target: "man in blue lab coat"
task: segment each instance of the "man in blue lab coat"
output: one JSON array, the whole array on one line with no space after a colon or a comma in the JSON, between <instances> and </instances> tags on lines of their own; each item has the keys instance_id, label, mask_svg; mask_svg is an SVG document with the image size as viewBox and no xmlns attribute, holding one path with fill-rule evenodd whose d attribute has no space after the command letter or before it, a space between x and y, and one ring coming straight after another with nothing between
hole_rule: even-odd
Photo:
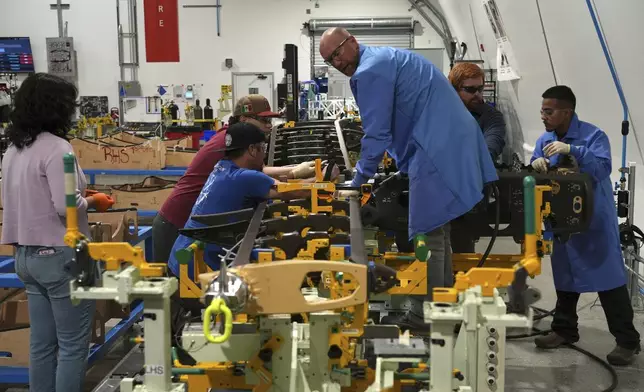
<instances>
[{"instance_id":1,"label":"man in blue lab coat","mask_svg":"<svg viewBox=\"0 0 644 392\"><path fill-rule=\"evenodd\" d=\"M640 337L633 325L633 312L626 284L625 268L621 250L616 209L610 177L612 166L610 145L607 135L599 128L589 123L581 121L575 113L576 99L571 89L565 86L556 86L545 91L540 114L547 131L537 140L531 162L533 167L540 172L560 166L564 158L573 157L580 171L592 175L594 196L593 217L588 231L574 235L565 243L555 242L551 258L555 287L557 291L557 303L552 324L553 332L534 341L539 348L556 348L566 343L573 343L579 340L576 306L581 292L598 292L610 331L615 336L617 347L606 357L612 365L627 365L633 362L635 356L640 350Z\"/></svg>"},{"instance_id":2,"label":"man in blue lab coat","mask_svg":"<svg viewBox=\"0 0 644 392\"><path fill-rule=\"evenodd\" d=\"M468 212L483 199L484 184L498 180L496 172L481 131L475 119L470 115L446 77L428 60L414 53L389 47L370 47L362 45L344 28L331 28L324 33L320 42L320 53L327 63L351 78L350 85L359 108L365 134L362 140L361 157L357 165L353 186L364 184L374 175L386 151L395 159L398 169L409 175L409 240L420 234L427 234L427 244L431 253L428 263L428 297L412 298L411 311L395 323L404 328L412 330L426 330L427 326L423 323L423 299L431 300L433 287L451 287L453 283L449 226L449 222Z\"/></svg>"}]
</instances>

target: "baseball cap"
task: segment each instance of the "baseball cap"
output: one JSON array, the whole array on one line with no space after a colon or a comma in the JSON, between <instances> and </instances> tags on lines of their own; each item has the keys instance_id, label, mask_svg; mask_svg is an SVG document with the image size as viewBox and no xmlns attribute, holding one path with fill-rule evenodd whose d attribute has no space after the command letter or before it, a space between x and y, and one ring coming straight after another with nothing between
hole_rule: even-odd
<instances>
[{"instance_id":1,"label":"baseball cap","mask_svg":"<svg viewBox=\"0 0 644 392\"><path fill-rule=\"evenodd\" d=\"M225 130L226 133L225 138L225 148L216 151L229 151L245 149L252 145L264 142L266 141L265 132L255 125L250 123L236 123Z\"/></svg>"},{"instance_id":2,"label":"baseball cap","mask_svg":"<svg viewBox=\"0 0 644 392\"><path fill-rule=\"evenodd\" d=\"M263 117L280 117L281 115L272 111L269 103L266 97L258 94L252 94L243 97L237 101L233 112L233 116L252 115Z\"/></svg>"}]
</instances>

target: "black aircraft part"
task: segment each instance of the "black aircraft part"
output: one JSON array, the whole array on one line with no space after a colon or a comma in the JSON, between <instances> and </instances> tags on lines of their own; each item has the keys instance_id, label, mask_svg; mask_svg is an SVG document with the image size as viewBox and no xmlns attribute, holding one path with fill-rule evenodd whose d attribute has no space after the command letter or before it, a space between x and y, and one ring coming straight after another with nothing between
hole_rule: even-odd
<instances>
[{"instance_id":1,"label":"black aircraft part","mask_svg":"<svg viewBox=\"0 0 644 392\"><path fill-rule=\"evenodd\" d=\"M95 261L89 256L89 243L85 240L80 240L74 249L74 257L71 263L68 264L68 272L74 276L76 276L76 281L79 286L87 287L95 284L97 266Z\"/></svg>"},{"instance_id":2,"label":"black aircraft part","mask_svg":"<svg viewBox=\"0 0 644 392\"><path fill-rule=\"evenodd\" d=\"M327 152L327 148L323 146L324 147L305 147L289 148L288 150L289 154L292 154L292 156L295 156L311 154L323 155Z\"/></svg>"},{"instance_id":3,"label":"black aircraft part","mask_svg":"<svg viewBox=\"0 0 644 392\"><path fill-rule=\"evenodd\" d=\"M347 232L349 231L349 216L311 214L307 216L301 215L293 215L286 217L279 217L266 220L262 222L262 226L265 226L265 235L276 235L282 233L290 233L295 232L300 233L306 228L310 228L311 231L320 232L327 232L332 229Z\"/></svg>"},{"instance_id":4,"label":"black aircraft part","mask_svg":"<svg viewBox=\"0 0 644 392\"><path fill-rule=\"evenodd\" d=\"M381 181L376 177L375 189L368 203L361 208L361 215L364 225L374 226L391 231L407 231L408 227L409 203L408 178L401 174L393 175Z\"/></svg>"},{"instance_id":5,"label":"black aircraft part","mask_svg":"<svg viewBox=\"0 0 644 392\"><path fill-rule=\"evenodd\" d=\"M243 237L248 227L249 223L248 221L240 221L229 224L203 227L204 228L188 228L180 229L179 233L193 239L201 241L205 243L218 245L219 247L229 248L237 244Z\"/></svg>"},{"instance_id":6,"label":"black aircraft part","mask_svg":"<svg viewBox=\"0 0 644 392\"><path fill-rule=\"evenodd\" d=\"M370 294L377 294L385 292L399 283L397 276L397 271L392 268L380 263L370 263L368 270L368 290Z\"/></svg>"},{"instance_id":7,"label":"black aircraft part","mask_svg":"<svg viewBox=\"0 0 644 392\"><path fill-rule=\"evenodd\" d=\"M523 179L529 175L534 177L538 185L553 186L553 192L544 192L544 202L550 202L551 214L546 220L548 231L552 232L559 241L566 241L570 235L587 230L591 221L593 210L593 194L591 177L587 174L581 173L553 174L540 174L532 172L529 168L525 167L519 172L499 170L499 179L496 183L499 190L499 198L490 204L487 197L469 212L451 222L452 235L456 235L465 240L477 241L481 237L491 237L494 230L492 226L495 222L496 203L501 203L500 224L507 226L498 232L498 237L512 237L516 243L522 243L524 238ZM373 194L369 203L363 207L361 212L364 224L374 225L383 230L400 232L407 229L408 219L408 198L400 197L408 188L407 179L393 175L383 181L376 181ZM428 207L432 204L428 200Z\"/></svg>"},{"instance_id":8,"label":"black aircraft part","mask_svg":"<svg viewBox=\"0 0 644 392\"><path fill-rule=\"evenodd\" d=\"M307 241L315 239L329 239L329 245L348 245L350 242L350 238L348 234L344 233L338 233L332 236L331 236L326 232L309 232L304 238L298 233L289 233L279 236L270 236L258 238L256 242L256 245L262 248L278 248L285 252L286 259L292 259L296 258L299 251L307 248Z\"/></svg>"},{"instance_id":9,"label":"black aircraft part","mask_svg":"<svg viewBox=\"0 0 644 392\"><path fill-rule=\"evenodd\" d=\"M593 210L593 199L592 178L587 174L580 173L558 174L540 174L524 170L520 172L500 171L497 186L499 190L499 199L493 203L487 206L480 203L471 211L459 219L453 221L451 227L453 235L463 236L475 241L482 237L491 237L493 229L490 225L495 223L495 203L501 203L501 210L500 223L509 225L499 231L498 236L512 237L516 243L522 243L524 239L524 228L523 179L528 175L533 176L538 185L547 185L553 188L552 192L544 192L544 202L550 202L551 214L545 219L549 230L559 241L566 241L572 234L582 232L588 229L592 218Z\"/></svg>"},{"instance_id":10,"label":"black aircraft part","mask_svg":"<svg viewBox=\"0 0 644 392\"><path fill-rule=\"evenodd\" d=\"M241 210L222 213L205 215L192 215L190 218L196 222L209 226L225 225L230 223L242 221L249 222L253 216L254 210L253 208L250 208Z\"/></svg>"}]
</instances>

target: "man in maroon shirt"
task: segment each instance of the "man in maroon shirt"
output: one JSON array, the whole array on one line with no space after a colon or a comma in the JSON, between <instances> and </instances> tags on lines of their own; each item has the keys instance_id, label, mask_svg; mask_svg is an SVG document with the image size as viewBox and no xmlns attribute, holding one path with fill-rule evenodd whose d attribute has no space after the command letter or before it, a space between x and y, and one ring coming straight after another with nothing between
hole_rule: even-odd
<instances>
[{"instance_id":1,"label":"man in maroon shirt","mask_svg":"<svg viewBox=\"0 0 644 392\"><path fill-rule=\"evenodd\" d=\"M183 227L188 220L193 207L204 185L217 162L224 157L226 128L225 126L199 150L184 174L175 186L172 192L159 211L153 222L152 232L153 238L153 256L155 262L167 262L172 248L178 236L178 230ZM272 112L268 101L263 95L250 95L241 98L236 104L233 113L229 121L229 126L238 122L246 122L254 124L269 133L272 127L272 118L280 117L279 113ZM286 177L291 179L312 177L315 173L315 164L312 160L292 167L264 167L263 172L271 177L278 178Z\"/></svg>"}]
</instances>

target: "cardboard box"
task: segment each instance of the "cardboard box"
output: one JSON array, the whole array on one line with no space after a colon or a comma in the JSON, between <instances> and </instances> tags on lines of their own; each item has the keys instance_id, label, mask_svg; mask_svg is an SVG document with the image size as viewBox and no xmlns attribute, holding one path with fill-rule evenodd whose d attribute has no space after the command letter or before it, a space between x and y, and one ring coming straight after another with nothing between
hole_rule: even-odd
<instances>
[{"instance_id":1,"label":"cardboard box","mask_svg":"<svg viewBox=\"0 0 644 392\"><path fill-rule=\"evenodd\" d=\"M109 320L116 318L121 319L129 316L130 311L129 306L122 308L117 302L110 300L96 300L96 310L93 321L93 326L90 339L91 343L99 344L103 344L105 341L106 332L105 325Z\"/></svg>"},{"instance_id":2,"label":"cardboard box","mask_svg":"<svg viewBox=\"0 0 644 392\"><path fill-rule=\"evenodd\" d=\"M0 351L7 351L13 354L11 358L0 357L0 366L25 367L29 366L30 328L27 328L9 331L0 332Z\"/></svg>"},{"instance_id":3,"label":"cardboard box","mask_svg":"<svg viewBox=\"0 0 644 392\"><path fill-rule=\"evenodd\" d=\"M171 194L176 181L167 180L157 177L147 177L143 182L135 184L128 184L112 187L111 196L115 202L113 208L136 208L142 210L151 210L155 211L159 210L165 201Z\"/></svg>"},{"instance_id":4,"label":"cardboard box","mask_svg":"<svg viewBox=\"0 0 644 392\"><path fill-rule=\"evenodd\" d=\"M146 140L139 144L130 144L112 139L103 139L95 140L74 138L70 140L80 166L83 169L126 170L124 169L137 170L159 170L165 167L166 146L159 140Z\"/></svg>"},{"instance_id":5,"label":"cardboard box","mask_svg":"<svg viewBox=\"0 0 644 392\"><path fill-rule=\"evenodd\" d=\"M89 228L90 232L91 242L111 242L112 236L112 226L108 224L105 224L101 222L91 223Z\"/></svg>"},{"instance_id":6,"label":"cardboard box","mask_svg":"<svg viewBox=\"0 0 644 392\"><path fill-rule=\"evenodd\" d=\"M166 167L183 167L187 168L191 163L195 156L198 150L190 149L186 149L177 147L175 148L168 148L166 154Z\"/></svg>"},{"instance_id":7,"label":"cardboard box","mask_svg":"<svg viewBox=\"0 0 644 392\"><path fill-rule=\"evenodd\" d=\"M109 136L109 138L117 142L124 142L128 144L137 144L142 143L151 139L144 138L128 132L120 132ZM192 142L190 136L186 136L180 139L164 140L162 141L166 148L173 148L177 147L182 148L189 148Z\"/></svg>"},{"instance_id":8,"label":"cardboard box","mask_svg":"<svg viewBox=\"0 0 644 392\"><path fill-rule=\"evenodd\" d=\"M138 239L138 221L137 210L130 208L122 210L116 209L101 213L97 212L92 212L88 214L88 219L90 224L100 223L103 225L109 225L110 227L109 231L111 236L110 240L105 242L128 242L132 243ZM105 238L105 233L101 233L101 238ZM129 229L131 225L134 229Z\"/></svg>"},{"instance_id":9,"label":"cardboard box","mask_svg":"<svg viewBox=\"0 0 644 392\"><path fill-rule=\"evenodd\" d=\"M0 330L29 325L29 317L26 293L24 289L0 289L0 311Z\"/></svg>"}]
</instances>

